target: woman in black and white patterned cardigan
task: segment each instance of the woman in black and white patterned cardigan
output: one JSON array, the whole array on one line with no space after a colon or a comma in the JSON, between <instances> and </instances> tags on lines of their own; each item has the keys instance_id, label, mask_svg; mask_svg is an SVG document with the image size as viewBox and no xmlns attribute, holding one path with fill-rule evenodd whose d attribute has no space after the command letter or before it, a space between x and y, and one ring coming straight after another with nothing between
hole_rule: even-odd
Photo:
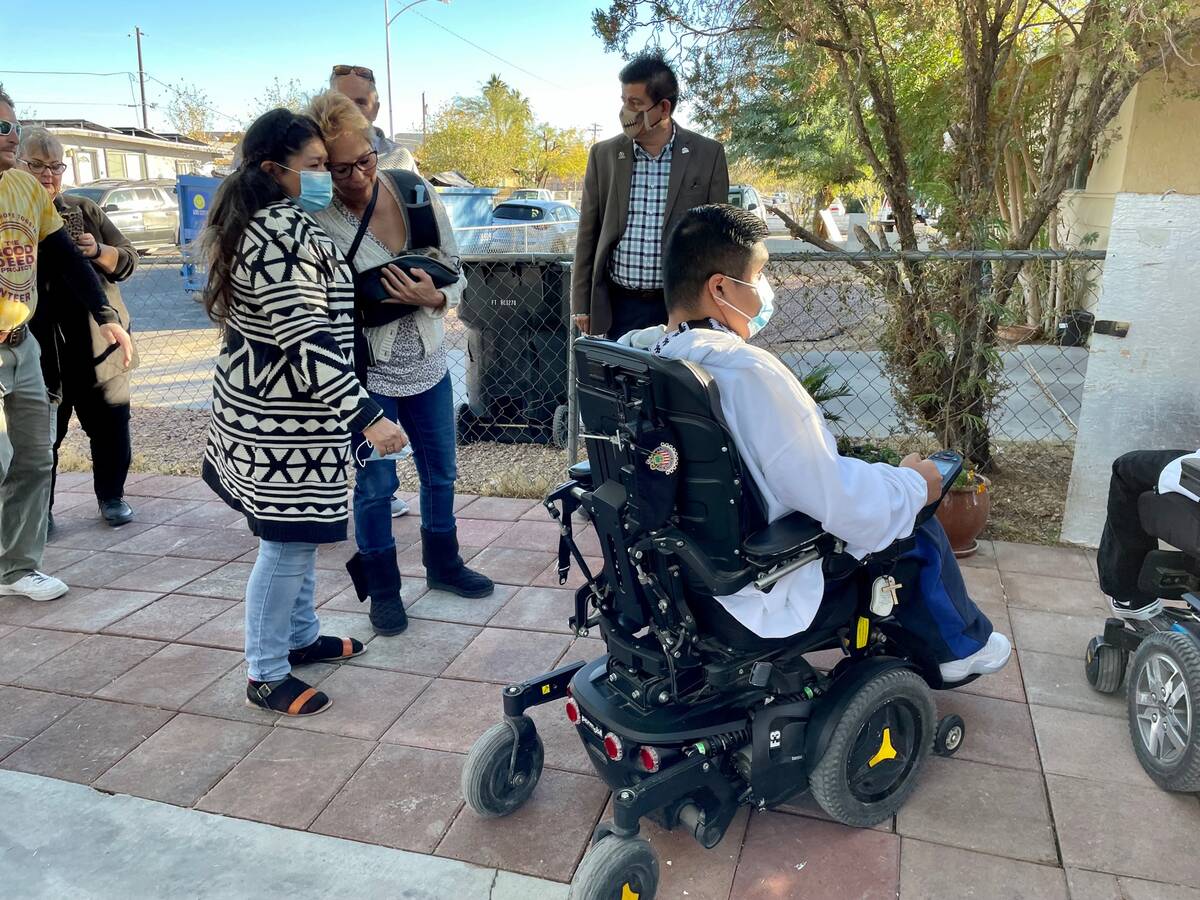
<instances>
[{"instance_id":1,"label":"woman in black and white patterned cardigan","mask_svg":"<svg viewBox=\"0 0 1200 900\"><path fill-rule=\"evenodd\" d=\"M365 431L376 446L393 453L407 443L401 429L386 418L355 377L353 366L353 276L340 253L309 214L330 201L326 150L313 120L279 108L263 115L246 131L240 167L222 185L210 214L205 239L210 269L205 301L209 314L223 325L223 343L215 372L212 417L203 469L204 479L223 500L244 514L261 547L246 589L246 654L248 670L247 702L288 715L312 715L329 707L330 699L291 674L292 665L349 658L365 651L358 640L321 636L313 602L317 545L346 540L348 515L347 468L350 430Z\"/></svg>"}]
</instances>

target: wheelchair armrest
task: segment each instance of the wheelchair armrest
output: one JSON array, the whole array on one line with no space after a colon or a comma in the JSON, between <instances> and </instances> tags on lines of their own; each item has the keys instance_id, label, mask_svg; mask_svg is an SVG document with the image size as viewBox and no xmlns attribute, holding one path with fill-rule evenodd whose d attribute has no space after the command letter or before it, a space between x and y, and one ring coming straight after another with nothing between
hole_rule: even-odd
<instances>
[{"instance_id":1,"label":"wheelchair armrest","mask_svg":"<svg viewBox=\"0 0 1200 900\"><path fill-rule=\"evenodd\" d=\"M821 524L803 513L793 512L745 539L742 547L745 558L756 561L775 559L794 555L811 546L825 533Z\"/></svg>"}]
</instances>

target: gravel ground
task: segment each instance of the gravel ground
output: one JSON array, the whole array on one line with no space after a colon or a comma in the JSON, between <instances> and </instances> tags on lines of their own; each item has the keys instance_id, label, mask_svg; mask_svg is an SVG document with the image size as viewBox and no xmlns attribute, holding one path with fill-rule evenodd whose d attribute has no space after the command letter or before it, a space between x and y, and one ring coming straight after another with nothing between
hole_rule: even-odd
<instances>
[{"instance_id":1,"label":"gravel ground","mask_svg":"<svg viewBox=\"0 0 1200 900\"><path fill-rule=\"evenodd\" d=\"M1027 443L996 444L998 471L991 473L993 506L985 538L1041 544L1057 544L1064 512L1072 455L1071 448ZM563 478L567 464L565 452L539 445L480 443L458 448L459 492L487 495L538 499ZM134 471L184 475L199 475L208 416L207 410L159 408L134 408ZM90 467L87 439L74 423L60 454L60 471L78 471ZM902 453L912 451L928 453L935 449L922 440L899 438L887 443ZM400 467L402 489L410 492L418 489L415 468L409 463Z\"/></svg>"}]
</instances>

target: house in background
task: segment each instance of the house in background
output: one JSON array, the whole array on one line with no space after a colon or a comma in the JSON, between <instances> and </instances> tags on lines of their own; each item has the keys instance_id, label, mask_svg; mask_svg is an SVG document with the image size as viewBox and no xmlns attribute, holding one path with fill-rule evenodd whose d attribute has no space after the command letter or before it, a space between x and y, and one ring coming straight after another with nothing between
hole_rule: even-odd
<instances>
[{"instance_id":1,"label":"house in background","mask_svg":"<svg viewBox=\"0 0 1200 900\"><path fill-rule=\"evenodd\" d=\"M1061 206L1061 232L1064 245L1077 246L1090 234L1098 235L1091 247L1103 249L1107 248L1116 194L1123 193L1162 195L1168 193L1200 195L1200 167L1195 159L1200 143L1200 73L1186 66L1173 66L1169 80L1162 68L1146 74L1130 94L1109 130L1114 140L1086 167L1081 167L1073 189L1064 194Z\"/></svg>"},{"instance_id":2,"label":"house in background","mask_svg":"<svg viewBox=\"0 0 1200 900\"><path fill-rule=\"evenodd\" d=\"M63 186L77 186L101 179L135 180L152 179L174 179L181 174L210 174L215 160L222 154L219 150L180 134L163 134L132 127L113 128L82 120L47 119L27 123L45 127L61 141L64 147L64 160L68 167L63 177Z\"/></svg>"}]
</instances>

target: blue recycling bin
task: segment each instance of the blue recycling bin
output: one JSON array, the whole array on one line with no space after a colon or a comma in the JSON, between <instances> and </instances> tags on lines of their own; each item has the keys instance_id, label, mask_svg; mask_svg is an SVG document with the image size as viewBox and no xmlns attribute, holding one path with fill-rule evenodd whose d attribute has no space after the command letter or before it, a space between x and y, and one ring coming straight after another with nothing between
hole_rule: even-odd
<instances>
[{"instance_id":1,"label":"blue recycling bin","mask_svg":"<svg viewBox=\"0 0 1200 900\"><path fill-rule=\"evenodd\" d=\"M196 257L195 244L205 226L208 213L222 179L192 175L178 175L176 186L176 194L179 205L179 236L184 263L181 271L186 291L202 291L206 282L206 275L203 263Z\"/></svg>"}]
</instances>

